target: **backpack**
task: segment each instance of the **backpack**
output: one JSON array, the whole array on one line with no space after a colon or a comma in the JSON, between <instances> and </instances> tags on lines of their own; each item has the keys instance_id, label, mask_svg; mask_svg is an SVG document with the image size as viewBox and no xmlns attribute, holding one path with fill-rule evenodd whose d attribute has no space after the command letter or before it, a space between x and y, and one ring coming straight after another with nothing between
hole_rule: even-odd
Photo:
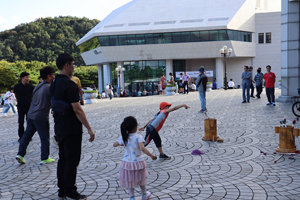
<instances>
[{"instance_id":1,"label":"backpack","mask_svg":"<svg viewBox=\"0 0 300 200\"><path fill-rule=\"evenodd\" d=\"M4 98L2 98L1 103L1 105L4 105L4 101L5 103Z\"/></svg>"}]
</instances>

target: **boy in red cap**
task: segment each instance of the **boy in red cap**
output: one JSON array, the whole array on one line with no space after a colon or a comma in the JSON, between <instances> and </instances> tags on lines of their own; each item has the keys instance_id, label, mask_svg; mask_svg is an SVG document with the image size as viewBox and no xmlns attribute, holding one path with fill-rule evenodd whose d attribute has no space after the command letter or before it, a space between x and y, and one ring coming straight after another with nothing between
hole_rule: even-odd
<instances>
[{"instance_id":1,"label":"boy in red cap","mask_svg":"<svg viewBox=\"0 0 300 200\"><path fill-rule=\"evenodd\" d=\"M159 157L165 159L165 160L169 160L171 158L162 152L161 139L158 133L159 131L162 127L164 123L170 112L174 111L180 108L185 107L185 109L186 109L190 108L188 106L184 104L176 106L172 108L170 108L172 104L166 102L162 102L160 105L160 111L156 114L154 118L149 121L145 126L139 129L139 131L144 131L145 127L146 129L146 133L144 146L147 146L151 141L153 139L157 148L158 148L160 155Z\"/></svg>"}]
</instances>

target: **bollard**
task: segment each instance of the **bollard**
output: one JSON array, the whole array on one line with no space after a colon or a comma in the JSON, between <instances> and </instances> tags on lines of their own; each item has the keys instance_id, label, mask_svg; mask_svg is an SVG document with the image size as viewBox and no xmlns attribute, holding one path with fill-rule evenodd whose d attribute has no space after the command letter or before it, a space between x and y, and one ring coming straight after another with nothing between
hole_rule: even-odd
<instances>
[{"instance_id":1,"label":"bollard","mask_svg":"<svg viewBox=\"0 0 300 200\"><path fill-rule=\"evenodd\" d=\"M297 150L295 146L295 137L293 134L293 127L288 125L287 127L279 127L279 145L276 149L277 152L284 153L295 153Z\"/></svg>"}]
</instances>

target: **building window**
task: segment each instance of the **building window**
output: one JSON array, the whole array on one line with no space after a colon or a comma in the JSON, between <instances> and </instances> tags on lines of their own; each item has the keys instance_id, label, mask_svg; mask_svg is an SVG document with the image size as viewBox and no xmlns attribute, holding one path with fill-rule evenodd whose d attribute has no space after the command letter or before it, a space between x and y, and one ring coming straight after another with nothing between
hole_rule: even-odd
<instances>
[{"instance_id":1,"label":"building window","mask_svg":"<svg viewBox=\"0 0 300 200\"><path fill-rule=\"evenodd\" d=\"M261 43L259 44L264 43L264 33L259 33L258 36L258 43Z\"/></svg>"},{"instance_id":2,"label":"building window","mask_svg":"<svg viewBox=\"0 0 300 200\"><path fill-rule=\"evenodd\" d=\"M266 43L271 43L271 33L269 32L267 33L266 34Z\"/></svg>"}]
</instances>

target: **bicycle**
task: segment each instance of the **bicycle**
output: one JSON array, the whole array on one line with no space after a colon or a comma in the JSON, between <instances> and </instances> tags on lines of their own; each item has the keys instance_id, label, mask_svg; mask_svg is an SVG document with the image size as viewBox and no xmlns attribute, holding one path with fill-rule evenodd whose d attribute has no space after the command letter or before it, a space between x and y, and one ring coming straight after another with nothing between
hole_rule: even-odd
<instances>
[{"instance_id":1,"label":"bicycle","mask_svg":"<svg viewBox=\"0 0 300 200\"><path fill-rule=\"evenodd\" d=\"M293 114L298 117L300 117L300 96L295 96L293 97L292 98L293 105L292 108ZM298 94L300 95L300 88L298 88Z\"/></svg>"}]
</instances>

